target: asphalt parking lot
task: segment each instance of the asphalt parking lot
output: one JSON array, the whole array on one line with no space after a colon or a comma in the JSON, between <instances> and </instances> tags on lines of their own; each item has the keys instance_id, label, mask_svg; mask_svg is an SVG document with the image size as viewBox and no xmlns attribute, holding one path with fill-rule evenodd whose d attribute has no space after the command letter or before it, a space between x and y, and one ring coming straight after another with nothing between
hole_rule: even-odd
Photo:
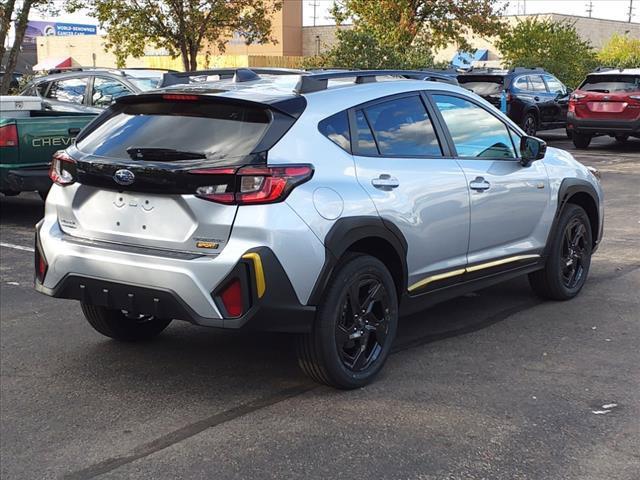
<instances>
[{"instance_id":1,"label":"asphalt parking lot","mask_svg":"<svg viewBox=\"0 0 640 480\"><path fill-rule=\"evenodd\" d=\"M32 290L32 228L42 215L43 204L35 194L0 199L0 304L1 385L0 476L5 480L55 478L86 479L367 478L436 480L477 479L638 480L640 472L640 140L621 145L606 137L595 140L589 150L577 152L562 133L541 134L551 145L571 150L579 160L602 171L606 200L605 238L593 261L589 280L581 295L568 303L543 302L534 297L523 278L457 299L402 320L394 352L378 380L368 388L344 393L310 383L297 368L292 340L285 336L218 332L175 322L156 341L141 345L122 345L102 337L85 322L76 302L51 299Z\"/></svg>"}]
</instances>

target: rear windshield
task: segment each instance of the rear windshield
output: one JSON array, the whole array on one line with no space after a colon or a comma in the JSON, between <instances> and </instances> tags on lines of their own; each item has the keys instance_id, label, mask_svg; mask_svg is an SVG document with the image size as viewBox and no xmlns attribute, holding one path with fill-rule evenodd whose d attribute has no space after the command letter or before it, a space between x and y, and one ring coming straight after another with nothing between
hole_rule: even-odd
<instances>
[{"instance_id":1,"label":"rear windshield","mask_svg":"<svg viewBox=\"0 0 640 480\"><path fill-rule=\"evenodd\" d=\"M165 155L167 160L193 159L200 154L202 158L213 159L243 156L250 154L263 137L270 123L271 114L264 108L212 103L193 103L186 101L172 102L154 101L135 104L115 104L102 122L80 138L76 146L80 151L100 157L161 160L157 155Z\"/></svg>"},{"instance_id":2,"label":"rear windshield","mask_svg":"<svg viewBox=\"0 0 640 480\"><path fill-rule=\"evenodd\" d=\"M640 76L634 75L591 75L593 76L588 76L579 89L585 91L591 91L604 93L625 92L634 92L640 90Z\"/></svg>"},{"instance_id":3,"label":"rear windshield","mask_svg":"<svg viewBox=\"0 0 640 480\"><path fill-rule=\"evenodd\" d=\"M479 95L491 95L500 94L503 88L503 78L498 76L480 77L469 77L461 76L457 78L461 86Z\"/></svg>"}]
</instances>

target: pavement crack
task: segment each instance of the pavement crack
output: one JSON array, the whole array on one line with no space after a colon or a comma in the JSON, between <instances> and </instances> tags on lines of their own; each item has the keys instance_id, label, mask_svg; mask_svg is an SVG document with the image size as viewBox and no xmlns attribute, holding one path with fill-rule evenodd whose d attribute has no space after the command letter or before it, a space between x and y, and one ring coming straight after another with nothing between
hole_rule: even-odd
<instances>
[{"instance_id":1,"label":"pavement crack","mask_svg":"<svg viewBox=\"0 0 640 480\"><path fill-rule=\"evenodd\" d=\"M130 454L111 458L77 471L66 474L62 477L67 480L81 480L91 479L112 471L120 467L155 453L196 435L208 429L262 409L269 407L293 397L300 395L318 387L318 384L304 383L271 394L240 405L225 411L215 414L171 432L152 441L136 447Z\"/></svg>"}]
</instances>

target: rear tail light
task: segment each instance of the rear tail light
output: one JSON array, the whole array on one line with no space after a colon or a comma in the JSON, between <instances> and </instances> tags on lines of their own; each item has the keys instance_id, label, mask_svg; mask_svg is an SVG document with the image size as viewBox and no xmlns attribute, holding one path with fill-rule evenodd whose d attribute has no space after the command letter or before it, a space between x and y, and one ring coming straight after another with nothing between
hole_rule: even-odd
<instances>
[{"instance_id":1,"label":"rear tail light","mask_svg":"<svg viewBox=\"0 0 640 480\"><path fill-rule=\"evenodd\" d=\"M220 293L220 298L223 304L227 314L231 317L238 317L242 315L244 311L242 295L242 287L239 279L236 278L229 282Z\"/></svg>"},{"instance_id":2,"label":"rear tail light","mask_svg":"<svg viewBox=\"0 0 640 480\"><path fill-rule=\"evenodd\" d=\"M0 126L0 147L13 147L18 145L18 141L17 128L15 124L9 124L11 125Z\"/></svg>"},{"instance_id":3,"label":"rear tail light","mask_svg":"<svg viewBox=\"0 0 640 480\"><path fill-rule=\"evenodd\" d=\"M57 184L63 186L69 185L75 182L76 178L76 161L63 151L58 151L53 156L49 172L49 176L52 181Z\"/></svg>"},{"instance_id":4,"label":"rear tail light","mask_svg":"<svg viewBox=\"0 0 640 480\"><path fill-rule=\"evenodd\" d=\"M630 95L629 98L633 100L637 100L640 101L640 95Z\"/></svg>"},{"instance_id":5,"label":"rear tail light","mask_svg":"<svg viewBox=\"0 0 640 480\"><path fill-rule=\"evenodd\" d=\"M587 97L587 95L585 94L576 93L572 93L570 97L570 100L574 100L575 101L580 100Z\"/></svg>"},{"instance_id":6,"label":"rear tail light","mask_svg":"<svg viewBox=\"0 0 640 480\"><path fill-rule=\"evenodd\" d=\"M284 200L293 188L309 180L313 174L313 168L309 165L290 165L286 166L247 166L237 169L222 168L191 170L191 174L215 176L216 182L209 185L200 186L196 190L196 196L211 201L226 204L245 205L274 203Z\"/></svg>"}]
</instances>

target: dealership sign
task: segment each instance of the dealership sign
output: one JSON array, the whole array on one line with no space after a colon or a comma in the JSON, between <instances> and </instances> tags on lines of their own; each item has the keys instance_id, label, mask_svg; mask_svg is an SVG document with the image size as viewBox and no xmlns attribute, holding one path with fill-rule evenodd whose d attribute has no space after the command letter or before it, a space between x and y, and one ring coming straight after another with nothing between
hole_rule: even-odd
<instances>
[{"instance_id":1,"label":"dealership sign","mask_svg":"<svg viewBox=\"0 0 640 480\"><path fill-rule=\"evenodd\" d=\"M40 21L29 21L27 27L25 34L25 43L35 43L38 36L64 36L87 35L97 35L97 26L95 25L54 22Z\"/></svg>"}]
</instances>

